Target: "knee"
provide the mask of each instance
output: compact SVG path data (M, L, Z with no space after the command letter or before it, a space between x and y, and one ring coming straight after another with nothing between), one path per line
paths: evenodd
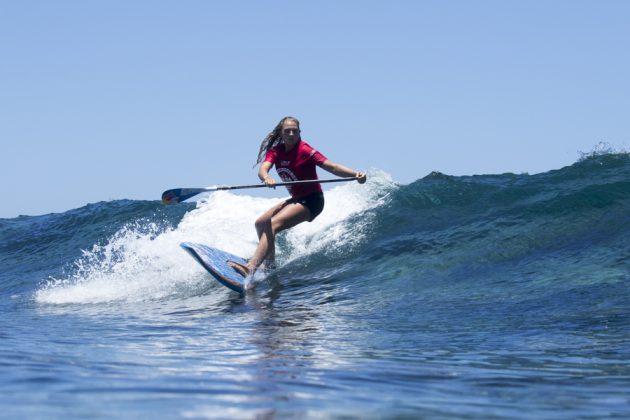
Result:
M280 228L280 223L273 218L269 218L261 217L256 220L255 225L256 230L260 233L265 232L269 232L275 235Z
M255 222L255 228L259 231L264 230L270 226L271 226L271 219L263 216L260 216Z

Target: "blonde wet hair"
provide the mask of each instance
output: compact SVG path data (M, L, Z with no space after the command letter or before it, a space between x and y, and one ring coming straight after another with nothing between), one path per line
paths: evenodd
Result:
M300 126L300 123L298 119L294 117L290 116L286 116L280 120L280 121L275 127L264 139L261 143L260 148L258 154L257 160L254 166L258 165L265 157L267 151L276 146L281 144L282 140L281 136L283 124L287 121L292 121L296 123L299 130Z

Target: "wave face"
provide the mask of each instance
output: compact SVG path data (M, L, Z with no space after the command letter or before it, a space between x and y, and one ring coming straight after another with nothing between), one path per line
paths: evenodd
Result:
M326 190L326 210L314 221L280 234L277 244L279 268L267 277L256 276L256 293L241 299L214 281L177 245L182 241L200 242L246 257L253 253L257 240L253 226L256 217L279 200L220 192L201 197L199 202L166 207L157 202L127 200L97 203L60 214L0 220L0 310L9 315L5 320L7 334L0 362L17 369L0 386L16 392L26 379L35 382L58 401L35 412L28 411L36 397L14 399L10 414L71 415L59 401L74 398L79 389L93 389L94 399L78 404L77 418L88 409L106 414L111 403L130 413L152 411L174 416L349 415L364 411L375 416L522 416L526 406L530 416L630 415L625 391L630 383L627 342L630 337L630 155L623 153L594 153L567 167L537 175L509 174L455 177L435 172L408 185L398 185L385 173L373 170L366 185L351 183ZM56 381L15 366L17 353L36 359L46 352L31 343L42 342L58 351L62 348L45 338L52 330L77 346L67 354L84 361L79 369L58 358L47 362L74 391L61 391ZM124 349L105 355L93 349L104 333ZM100 365L97 357L112 363L122 360L129 373ZM185 391L169 394L173 381L185 383ZM69 334L68 326L81 330L81 341ZM128 404L128 394L150 403ZM184 397L195 402L189 409L181 409ZM35 332L37 322L47 326L47 333ZM90 380L98 366L106 373ZM110 389L109 373L119 378ZM162 375L148 375L154 369L165 369Z

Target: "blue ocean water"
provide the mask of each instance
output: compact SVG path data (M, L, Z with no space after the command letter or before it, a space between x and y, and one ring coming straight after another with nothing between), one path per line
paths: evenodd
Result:
M198 202L164 207L157 201L117 201L97 203L60 214L0 219L0 412L9 418L157 417L162 418L410 417L443 418L630 418L630 155L621 153L595 153L565 168L535 175L511 174L454 177L435 172L408 185L396 185L384 172L372 171L367 185L349 184L326 190L326 209L316 221L281 234L278 243L279 268L269 275L256 277L257 289L243 298L217 283L177 245L182 241L201 242L247 257L257 244L252 221L276 200L217 191Z

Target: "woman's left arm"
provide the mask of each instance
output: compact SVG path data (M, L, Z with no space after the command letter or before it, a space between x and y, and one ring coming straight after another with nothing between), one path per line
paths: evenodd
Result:
M342 177L357 177L357 181L362 184L366 182L367 177L365 173L356 171L343 165L327 160L322 163L321 167L327 171L335 175Z

